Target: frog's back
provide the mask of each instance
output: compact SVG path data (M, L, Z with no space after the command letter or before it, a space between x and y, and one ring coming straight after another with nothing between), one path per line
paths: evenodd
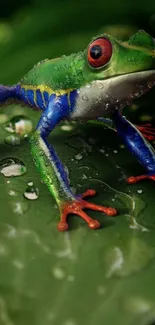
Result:
M79 66L82 71L83 61L83 52L77 54L73 54L69 56L65 56L51 60L47 59L44 60L35 65L32 70L29 71L21 81L20 84L19 94L22 100L28 104L32 106L42 108L40 109L45 109L49 100L52 95L55 96L61 95L69 93L73 90L78 88L81 83L82 79L82 72L79 79ZM77 76L77 70L78 72L78 79Z

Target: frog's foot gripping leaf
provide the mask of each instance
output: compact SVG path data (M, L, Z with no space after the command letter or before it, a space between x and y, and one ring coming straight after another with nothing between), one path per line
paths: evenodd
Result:
M115 216L117 213L116 209L109 207L100 206L83 200L84 197L90 196L94 196L96 194L96 190L89 189L88 190L74 201L66 202L61 206L61 216L60 221L58 224L58 230L60 231L64 231L68 229L68 225L66 219L69 214L73 214L77 215L87 222L88 226L92 229L96 229L100 227L100 223L96 220L94 220L87 215L83 210L84 209L90 209L102 212L109 216Z
M155 180L155 172L154 175L148 175L150 174L146 175L148 174L144 175L136 176L132 176L127 179L127 181L129 184L133 184L138 182L142 180L149 179L153 180L154 182Z
M155 139L155 127L154 129L150 123L146 123L148 124L140 125L141 126L135 125L137 129L141 132L145 139L147 139L149 141L154 141Z

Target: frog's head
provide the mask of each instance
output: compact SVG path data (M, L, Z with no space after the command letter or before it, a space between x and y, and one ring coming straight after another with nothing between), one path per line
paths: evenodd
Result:
M85 52L86 63L83 71L86 82L94 84L98 87L102 88L107 97L109 97L113 103L119 103L123 106L131 99L138 97L145 93L150 88L155 84L155 40L150 35L143 31L140 31L135 34L126 42L118 41L113 37L106 34L103 34L92 40Z

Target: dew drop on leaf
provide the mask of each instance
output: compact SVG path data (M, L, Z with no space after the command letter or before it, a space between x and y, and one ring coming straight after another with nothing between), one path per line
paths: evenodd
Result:
M22 161L16 158L13 158L10 157L0 160L0 171L3 175L7 177L11 177L20 176L26 173L26 167Z
M26 189L24 193L24 197L30 200L34 200L38 199L39 195L39 189L34 186L33 187L33 183L32 185L28 185L28 187Z
M18 136L14 135L10 135L6 137L5 136L4 142L5 140L5 143L12 146L16 146L20 145L20 138Z
M20 135L23 136L30 133L31 132L33 127L32 122L30 119L22 115L19 115L14 117L5 123L4 128L7 131L11 133L15 133Z

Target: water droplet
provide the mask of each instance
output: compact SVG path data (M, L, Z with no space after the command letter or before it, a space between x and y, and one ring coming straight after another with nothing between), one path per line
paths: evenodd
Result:
M143 191L144 190L141 189L137 190L137 193L141 194Z
M29 182L28 185L29 186L33 186L33 182Z
M68 124L69 125L65 124L67 125L62 125L61 128L63 131L72 131L74 127L72 126L74 125Z
M61 280L65 278L65 273L63 269L59 267L55 266L52 270L53 275L57 280Z
M137 91L135 94L136 97L139 97L140 95L139 91L138 93Z
M5 143L9 145L16 146L20 145L20 138L18 136L14 135L9 135L11 136L7 136L5 139Z
M83 179L81 180L87 179L87 177L84 173L81 178Z
M135 96L134 95L134 94L135 93L130 93L129 96L132 100Z
M82 98L85 102L86 101L88 100L88 96L84 94L83 96L82 94Z
M76 155L75 158L77 160L81 160L83 157L80 153Z
M11 190L9 190L8 194L11 196L16 196L17 195L15 191Z
M29 118L25 117L26 116L19 115L14 117L4 125L4 129L9 132L18 134L22 136L31 132L33 127L32 122Z
M104 89L105 86L103 82L101 81L102 82L98 82L98 88L100 89Z
M153 81L148 81L147 84L148 88L152 88L155 84L155 82Z
M26 173L26 167L22 161L16 158L13 158L10 157L0 160L0 171L4 176L9 177L20 176Z
M34 200L38 199L39 195L39 189L33 186L34 185L29 185L26 189L26 191L24 193L24 197L30 200Z

